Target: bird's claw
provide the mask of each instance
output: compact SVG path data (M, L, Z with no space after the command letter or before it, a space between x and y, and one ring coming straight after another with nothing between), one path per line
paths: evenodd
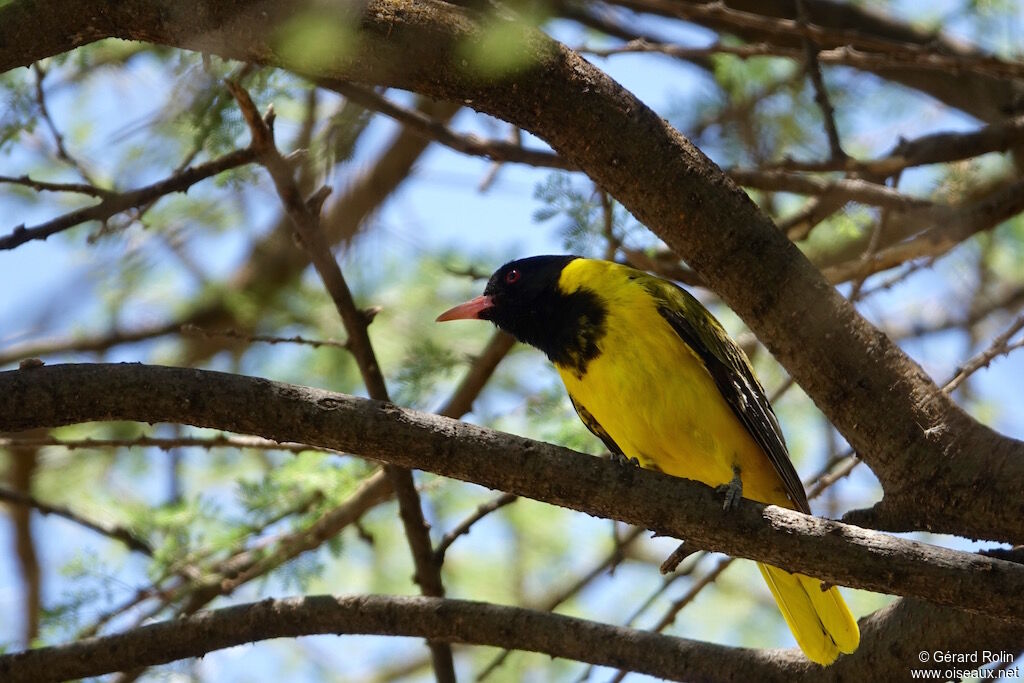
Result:
M726 497L723 506L723 510L729 511L737 507L742 496L742 492L743 486L739 467L733 466L734 477L727 484L723 484L716 487L716 491Z
M610 455L610 459L614 462L623 467L640 467L639 461L636 457L630 458L621 453L613 452Z

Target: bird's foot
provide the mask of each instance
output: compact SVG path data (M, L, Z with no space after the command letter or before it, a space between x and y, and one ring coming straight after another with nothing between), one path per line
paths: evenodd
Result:
M737 507L742 496L743 486L741 476L741 469L737 466L733 466L734 475L732 479L729 483L720 485L715 490L726 497L722 509L727 511Z
M640 465L639 461L636 457L630 458L624 455L623 453L611 452L609 457L612 462L614 462L623 467L639 467Z

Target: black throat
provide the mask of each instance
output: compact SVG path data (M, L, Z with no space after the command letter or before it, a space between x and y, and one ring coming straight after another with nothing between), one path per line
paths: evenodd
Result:
M581 289L568 294L560 291L556 286L549 289L535 299L528 309L516 312L505 321L495 321L520 340L543 351L554 364L569 369L578 377L582 378L590 361L601 354L600 342L604 335L608 308L602 298L591 290Z

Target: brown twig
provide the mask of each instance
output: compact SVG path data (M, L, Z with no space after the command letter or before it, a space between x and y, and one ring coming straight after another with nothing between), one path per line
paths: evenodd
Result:
M722 558L713 569L703 576L684 594L672 602L670 607L659 621L651 630L658 632L662 631L674 622L676 615L680 611L694 600L704 587L713 583L728 566L733 562L735 558Z
M680 3L669 0L617 0L617 4L639 11L652 12L691 20L712 21L719 25L725 24L735 29L753 30L767 36L806 37L824 48L840 46L869 51L887 56L897 55L925 57L936 53L932 46L892 39L888 37L846 28L837 28L804 22L794 19L774 17L731 8L721 1L702 3ZM956 64L1000 63L1014 73L1024 70L1024 65L1007 62L981 54L955 54L949 56L957 60Z
M58 183L35 180L26 175L16 177L0 175L0 183L19 185L31 188L40 191L58 192L84 194L100 198L108 197L117 193L86 183Z
M716 581L723 571L732 564L735 558L727 557L721 559L712 570L703 576L691 586L689 590L671 603L663 616L649 631L659 633L672 624L678 613L695 599L705 587ZM623 680L630 671L625 669L620 669L610 681L616 682Z
M888 269L918 258L934 258L944 255L957 245L978 233L989 230L1024 210L1024 181L1018 180L992 192L983 199L962 205L921 207L890 215L884 236L879 234L877 247L892 245L879 248L868 261L858 254L854 258L822 268L822 273L829 282L835 284ZM917 234L913 239L899 240ZM812 261L821 262L817 258L812 256Z
M151 587L138 589L131 597L114 607L103 612L88 626L78 631L76 635L76 641L95 636L106 624L158 594L159 590L155 587Z
M799 172L815 172L846 171L871 176L888 176L898 171L912 167L963 160L994 152L1004 152L1024 143L1024 116L1017 116L990 124L970 132L946 132L934 133L910 140L902 140L886 154L874 159L860 160L849 157L845 159L805 162L788 159L763 170L783 170Z
M199 336L207 338L225 338L236 339L248 342L266 343L271 345L285 343L307 345L317 349L324 346L348 350L348 342L330 339L324 340L308 339L298 335L287 337L251 334L232 329L214 330L208 330L192 324L181 325L182 334L188 336ZM375 314L377 311L363 311L367 315Z
M845 201L854 201L863 204L905 210L911 208L934 206L930 200L909 196L889 187L862 179L849 178L839 179L830 179L779 170L769 170L735 168L725 171L733 180L742 185L756 189L778 191L807 195L832 195Z
M256 155L252 148L234 151L216 159L187 169L155 183L135 190L105 196L99 203L73 211L33 227L18 226L9 234L0 238L0 250L9 250L31 240L44 240L55 234L88 221L105 221L116 214L148 203L155 199L174 192L183 192L196 183L230 169L251 163Z
M297 443L284 443L252 436L222 434L212 437L187 437L163 438L144 436L120 439L103 439L90 437L78 439L64 439L50 436L30 437L14 437L0 438L0 448L58 446L71 450L82 449L152 447L167 451L176 448L188 447L209 449L226 447L245 449L274 450L296 453L321 449Z
M1024 314L1017 317L1005 331L998 335L986 349L972 358L961 366L952 377L943 385L942 390L947 393L952 393L969 377L974 373L987 366L995 359L1002 355L1006 355L1019 348L1024 347L1024 339L1011 343L1011 338L1024 327Z
M54 140L58 158L77 171L80 176L91 186L95 187L97 184L90 173L78 159L70 154L64 143L64 137L56 125L49 111L43 86L43 81L47 73L37 61L36 61L33 65L33 71L35 75L35 93L36 101L41 117L49 130Z
M436 564L441 565L448 549L460 536L468 534L474 524L493 512L518 500L518 496L506 493L498 496L478 506L474 512L443 536L434 549Z
M956 329L970 329L996 312L1014 313L1024 305L1024 284L1003 289L990 295L989 300L982 302L975 300L966 316L946 316L923 323L919 322L913 323L901 319L901 326L885 325L886 333L893 339L901 339L924 336Z
M576 170L575 166L553 152L525 148L519 144L498 140L485 140L471 134L461 134L451 130L448 126L427 116L420 112L402 107L371 90L348 82L321 78L316 81L318 85L334 91L367 108L392 118L423 138L437 142L465 154L484 157L496 162L514 162L538 167L568 170Z
M217 551L213 547L188 553L165 568L161 576L156 579L150 587L138 590L130 599L103 613L90 626L78 632L78 639L94 636L108 622L149 599L158 598L158 604L150 608L139 623L155 616L174 603L193 597L195 591L201 590L212 585L206 577L212 572L225 579L241 569L235 561L239 555L255 556L253 549L249 548L219 563L208 570L199 570L198 564ZM256 524L248 524L241 533L247 537L262 533L266 529L290 516L307 512L323 499L323 493L316 491L290 507L282 510ZM231 586L223 580L219 587L223 594L230 593L236 586ZM198 606L191 610L186 607L178 611L178 615L193 613ZM172 585L164 585L168 579L175 580ZM281 539L287 539L291 534L285 534Z
M369 510L391 497L392 491L388 479L381 470L360 482L356 491L339 505L330 509L307 526L277 539L275 551L268 553L256 551L247 548L217 566L217 572L199 585L191 586L182 592L189 597L179 612L186 614L194 613L217 597L229 594L246 583L265 575L305 552L319 547L359 519Z
M88 519L62 505L46 503L37 499L29 494L4 487L0 487L0 500L14 505L37 510L43 514L48 515L52 514L61 517L109 538L119 541L132 550L139 552L148 556L152 556L153 552L152 546L127 528L116 524L112 525ZM25 446L15 442L17 448Z
M868 243L860 258L863 267L857 276L853 278L851 289L848 299L853 303L860 299L863 285L872 272L870 266L876 255L881 236L886 230L890 216L889 211L883 209L879 218L873 225ZM894 185L900 176L894 177Z
M42 614L42 575L36 541L31 522L30 508L23 505L16 505L9 511L13 529L12 549L23 586L22 602L23 606L23 622L22 641L27 648L38 638L40 631L40 621ZM4 489L12 494L12 498L30 497L33 476L39 461L37 448L11 448L9 478L14 490Z
M825 129L829 143L830 153L830 158L834 160L845 159L847 156L842 147L835 120L834 109L827 91L818 59L819 48L813 39L807 34L806 29L810 22L807 13L803 0L795 0L795 5L797 12L797 22L803 30L801 35L805 56L805 68L813 87L815 95L815 101L822 113Z
M491 163L487 171L477 186L477 191L481 193L485 193L491 188L498 177L500 170L504 165L504 161L494 160ZM522 141L522 130L516 126L510 126L507 142L519 148L523 148Z
M132 330L123 330L113 329L92 337L47 339L16 344L0 351L0 366L26 358L44 356L63 353L79 353L102 352L121 344L132 343L175 333L181 329L179 320L147 327L143 327Z
M472 409L472 402L480 392L492 375L498 364L507 354L515 344L515 339L504 331L496 330L488 341L484 349L474 360L463 379L441 409L436 412L441 415L454 418L460 417Z
M915 46L892 47L883 52L860 49L847 44L829 49L819 49L816 54L817 61L824 64L846 66L866 70L885 68L915 67L951 73L985 73L996 77L1017 78L1024 76L1024 65L987 55L956 55L922 50ZM640 38L628 40L624 44L606 48L599 48L582 45L574 49L582 54L604 57L633 53L658 53L688 61L705 60L718 55L729 55L743 60L767 57L801 60L807 54L802 50L764 42L730 45L718 42L705 47L692 47Z
M599 187L595 186L595 190L597 193L600 201L602 221L602 235L605 241L605 248L603 258L606 260L613 260L621 242L614 232L614 204L612 199L609 194Z

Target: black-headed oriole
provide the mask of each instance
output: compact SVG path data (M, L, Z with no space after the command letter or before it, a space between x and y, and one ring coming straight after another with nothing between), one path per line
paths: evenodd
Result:
M611 262L568 256L538 256L509 262L492 274L483 295L444 312L437 320L487 319L520 340L543 351L555 365L582 421L612 452L668 474L719 486L750 499L810 513L806 494L790 459L777 419L745 355L706 308L675 283ZM823 590L820 580L759 563L759 568L799 646L810 660L826 666L840 654L853 652L859 644L859 629L836 586Z

